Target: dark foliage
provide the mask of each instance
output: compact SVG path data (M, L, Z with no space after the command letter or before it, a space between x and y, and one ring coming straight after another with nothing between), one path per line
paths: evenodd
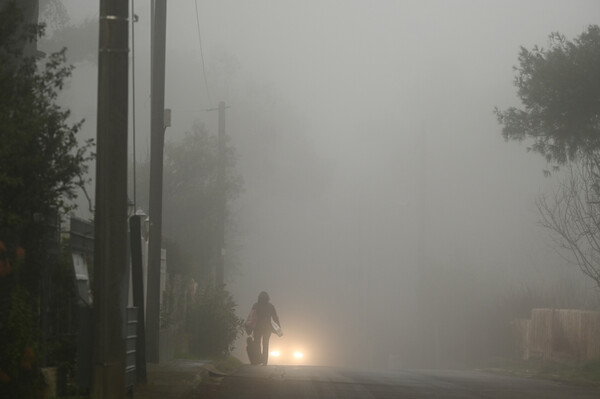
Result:
M47 304L42 297L54 264L58 259L58 215L71 209L70 201L76 196L76 190L84 185L83 177L87 169L85 162L91 159L89 152L92 142L86 142L82 147L77 144L76 135L82 123L68 124L69 111L61 109L56 103L58 93L73 69L65 63L65 50L46 56L29 56L23 51L43 34L43 26L23 24L16 2L9 2L0 11L0 392L12 398L40 397L44 382L40 372L41 354L39 326Z
M523 104L523 108L511 107L504 111L495 110L498 120L503 126L504 139L521 141L527 138L533 139L532 150L541 154L550 162L561 164L573 159L579 154L597 151L600 147L600 58L600 27L593 25L573 41L569 41L563 36L557 33L551 34L549 48L534 47L530 51L522 46L519 58L519 66L515 68L516 72L515 85L518 89L518 94Z
M200 292L194 304L189 311L187 317L187 328L190 338L190 352L197 356L216 356L229 354L233 349L233 345L238 336L242 332L243 320L238 317L235 312L236 305L228 291L223 288L217 288L210 285Z
M0 168L0 234L18 240L33 223L39 223L41 218L57 211L66 211L70 209L69 201L75 197L77 187L83 187L83 176L87 170L86 161L92 159L88 151L93 143L87 142L82 146L78 146L76 136L82 122L72 125L68 123L69 111L61 109L56 103L58 92L62 89L65 79L71 75L72 67L65 64L65 50L50 55L44 59L24 56L16 38L18 14L14 6L9 6L0 11L0 93ZM42 27L28 29L30 41L43 34Z

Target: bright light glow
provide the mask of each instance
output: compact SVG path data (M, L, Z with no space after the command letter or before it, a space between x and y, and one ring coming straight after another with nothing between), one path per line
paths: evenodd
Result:
M295 352L294 351L293 357L297 359L299 359L303 357L303 353L301 352L297 352L299 351Z
M278 357L280 356L280 352L278 351L274 351L270 352L270 355L274 357Z

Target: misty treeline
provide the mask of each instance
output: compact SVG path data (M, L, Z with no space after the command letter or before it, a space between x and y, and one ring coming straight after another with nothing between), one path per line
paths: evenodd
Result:
M540 196L536 202L543 226L552 232L558 248L566 250L562 252L570 263L576 266L600 288L600 74L600 27L593 25L571 41L559 33L551 33L547 48L535 46L530 50L523 47L519 55L519 64L515 69L517 74L514 81L518 95L523 104L522 108L512 107L504 111L496 110L498 120L503 126L502 133L506 140L525 141L531 142L529 149L543 156L549 164L547 175L554 174L558 176L558 186L553 194Z

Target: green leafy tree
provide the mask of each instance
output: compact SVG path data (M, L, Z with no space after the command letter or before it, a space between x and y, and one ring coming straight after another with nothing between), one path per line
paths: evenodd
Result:
M551 35L548 49L535 46L532 50L521 48L515 81L523 108L512 107L504 111L495 110L498 120L503 126L502 135L508 140L522 141L528 139L533 141L530 149L542 155L555 171L563 165L562 181L554 195L539 197L536 203L541 217L541 224L553 233L558 247L566 250L566 258L600 286L600 83L600 27L593 25L571 42L558 32Z
M41 279L48 271L52 258L49 248L48 233L57 228L56 217L61 213L69 211L77 188L83 186L91 142L78 146L76 135L82 123L69 124L69 111L61 109L55 101L73 67L65 65L65 50L47 56L27 54L23 42L35 42L44 32L43 26L24 24L15 2L9 2L0 7L0 319L0 392L9 392L9 397L32 397L39 394L40 387L38 329Z
M25 57L19 47L13 46L17 41L14 35L19 25L17 10L9 5L0 12L0 93L0 166L0 232L5 238L19 239L39 223L40 219L56 211L66 212L71 209L70 201L75 198L77 188L83 187L87 163L92 157L88 151L93 144L90 140L79 147L76 136L83 122L70 125L68 121L70 112L59 107L56 103L56 98L65 81L71 74L72 66L65 65L65 49L45 57ZM31 27L28 39L33 40L43 34L43 27Z
M521 141L525 139L533 139L532 150L545 156L547 161L562 164L580 155L598 151L600 144L600 69L600 27L594 24L573 41L569 41L562 35L556 32L550 35L548 49L536 46L529 50L522 47L519 56L519 66L515 68L517 75L514 82L519 96L523 104L523 108L511 107L504 111L495 110L498 120L503 126L502 133L505 139Z

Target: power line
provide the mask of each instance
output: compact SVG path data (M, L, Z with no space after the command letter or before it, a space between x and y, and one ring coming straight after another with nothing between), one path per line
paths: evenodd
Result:
M202 42L201 35L199 20L198 7L197 0L194 0L195 4L196 16L197 27L198 37L200 49L202 65L202 69L204 80L206 91L207 99L209 104L211 104L210 96L209 91L206 74L206 71L204 59Z

